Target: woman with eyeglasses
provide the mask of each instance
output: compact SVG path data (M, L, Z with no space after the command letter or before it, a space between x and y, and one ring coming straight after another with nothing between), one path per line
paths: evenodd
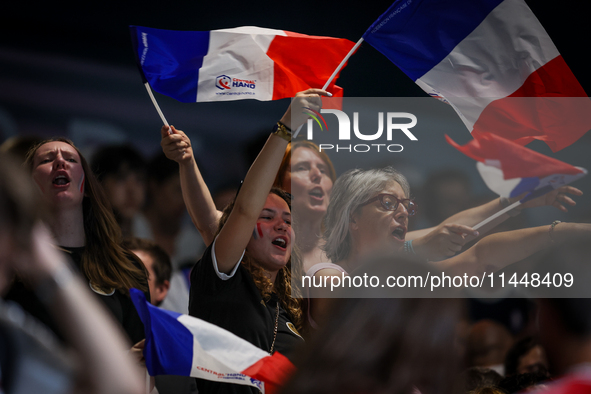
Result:
M359 169L351 170L341 175L334 184L325 220L324 249L328 258L339 267L323 269L315 274L317 277L338 276L351 272L363 265L367 257L376 252L412 252L406 238L410 218L419 210L414 200L410 198L410 187L405 177L393 168L387 167L380 169L363 170ZM553 225L528 228L488 235L464 252L451 258L432 263L433 265L450 273L454 272L471 274L498 269L523 259L542 249L553 242L560 242L570 238L591 236L591 224L563 223L554 222ZM314 300L313 318L317 321L325 315L328 303L320 298ZM321 292L311 293L314 298L321 297Z

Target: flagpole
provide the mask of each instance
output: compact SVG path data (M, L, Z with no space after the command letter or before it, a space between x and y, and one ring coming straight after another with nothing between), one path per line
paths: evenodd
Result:
M157 111L161 119L166 126L170 126L163 114L153 94L150 86L148 82L145 82L144 85L151 99L153 104Z
M472 228L475 230L477 230L509 211L522 204L522 201L518 201L501 210L484 220L479 223Z
M364 40L362 36L358 41L348 53L334 71L322 88L322 90L326 90L332 81L344 66L345 64L362 43ZM297 130L293 134L293 138L296 138L304 125L300 125Z
M326 89L332 81L344 66L347 61L353 54L362 43L364 41L363 37L359 39L359 40L349 52L337 67L333 73L322 88L323 90L327 90Z

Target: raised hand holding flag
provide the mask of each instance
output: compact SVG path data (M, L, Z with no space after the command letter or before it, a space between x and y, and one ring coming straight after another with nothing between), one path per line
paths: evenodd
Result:
M350 40L328 37L311 36L291 32L250 26L209 31L176 31L134 26L130 27L136 58L144 77L155 91L183 102L227 101L243 99L271 100L292 97L298 92L311 87L323 86L331 76L331 83L327 87L336 96L342 96L342 89L335 85L331 74L354 45Z
M502 197L516 197L528 192L525 197L497 213L474 227L476 230L497 217L524 203L568 184L582 177L587 174L587 170L580 167L575 167L522 146L491 133L481 133L478 137L463 146L458 145L446 135L447 142L464 154L478 161L477 168L483 179L489 188Z

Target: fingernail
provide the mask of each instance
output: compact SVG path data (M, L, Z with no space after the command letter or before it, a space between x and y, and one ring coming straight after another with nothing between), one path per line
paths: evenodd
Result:
M475 231L474 234L474 236L479 236L479 232L477 231Z
M328 92L327 93L328 97L332 97L333 96L332 93Z

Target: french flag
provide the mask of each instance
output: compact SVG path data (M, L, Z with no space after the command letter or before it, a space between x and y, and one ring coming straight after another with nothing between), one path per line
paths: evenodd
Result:
M524 145L535 139L544 141L555 152L575 142L591 128L591 102L540 23L523 0L397 0L367 31L363 38L386 56L430 95L450 104L474 136L487 131Z
M183 102L229 101L243 99L273 100L295 96L297 92L313 87L322 87L354 44L350 40L327 37L311 36L286 31L255 27L242 27L209 31L175 31L136 26L130 26L136 57L144 77L155 91ZM332 82L328 89L335 96L342 96L342 89Z
M231 333L215 325L194 317L158 308L147 302L142 291L131 288L130 295L144 326L146 336L144 354L147 369L150 376L163 375L174 375L187 376L225 383L231 383L256 387L264 393L274 393L285 381L295 369L292 363L284 356L277 352L272 355Z
M491 133L484 132L463 146L458 145L446 135L447 142L464 154L478 161L477 168L488 187L493 191L503 197L515 197L527 192L532 193L521 199L522 203L551 191L576 180L587 174L586 170L580 167L575 167L569 164L547 156L522 146Z

